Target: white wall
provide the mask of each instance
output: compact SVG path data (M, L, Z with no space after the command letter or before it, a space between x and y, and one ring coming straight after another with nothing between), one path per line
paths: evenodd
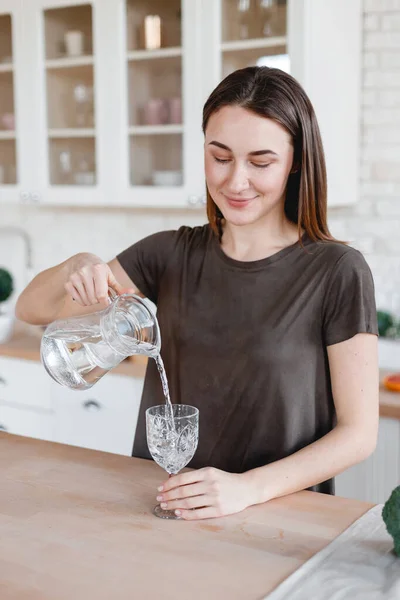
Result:
M362 103L362 140L360 174L360 200L354 207L330 210L329 221L332 233L363 251L375 277L377 302L380 307L395 310L400 316L400 0L364 0L364 57ZM155 211L88 209L53 209L42 207L8 206L2 208L2 224L19 225L26 229L33 241L33 263L36 272L56 263L79 251L91 251L108 260L120 250L144 236L161 229L178 227L181 223L191 225L205 222L205 214L198 211Z

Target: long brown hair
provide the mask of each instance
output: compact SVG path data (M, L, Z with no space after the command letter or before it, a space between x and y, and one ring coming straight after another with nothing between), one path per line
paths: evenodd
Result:
M288 177L284 209L287 218L298 226L300 241L302 228L313 241L334 240L328 229L327 220L327 181L325 159L321 137L314 109L307 95L299 83L291 76L280 69L254 66L236 70L219 83L206 101L203 111L203 131L205 133L210 116L225 106L236 105L275 121L285 128L291 136L294 150L293 171ZM211 197L207 188L207 214L210 225L216 234L221 238L223 215Z

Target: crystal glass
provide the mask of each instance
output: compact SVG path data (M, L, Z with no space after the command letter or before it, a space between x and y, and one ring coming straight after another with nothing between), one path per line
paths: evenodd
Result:
M171 404L165 404L152 407L146 410L146 427L148 448L155 462L160 466L171 476L175 475L188 464L194 455L198 444L199 422L199 410L191 405ZM175 512L166 510L157 505L152 512L157 516L166 519L179 519Z

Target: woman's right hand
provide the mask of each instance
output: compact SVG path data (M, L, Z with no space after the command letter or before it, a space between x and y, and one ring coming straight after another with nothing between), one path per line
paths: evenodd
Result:
M134 292L134 290L128 290L123 288L117 281L110 267L104 261L94 254L88 253L80 253L70 258L69 273L68 279L64 286L67 293L71 296L74 301L83 306L89 306L97 304L108 305L109 297L109 288L112 288L119 295L127 291Z

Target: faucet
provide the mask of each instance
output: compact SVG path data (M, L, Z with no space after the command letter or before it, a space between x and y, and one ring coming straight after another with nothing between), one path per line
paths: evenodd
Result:
M25 265L27 270L27 274L28 280L31 276L33 271L32 254L32 248L31 239L27 232L23 229L19 227L15 226L0 226L0 233L9 233L14 234L19 236L23 239L25 246Z

